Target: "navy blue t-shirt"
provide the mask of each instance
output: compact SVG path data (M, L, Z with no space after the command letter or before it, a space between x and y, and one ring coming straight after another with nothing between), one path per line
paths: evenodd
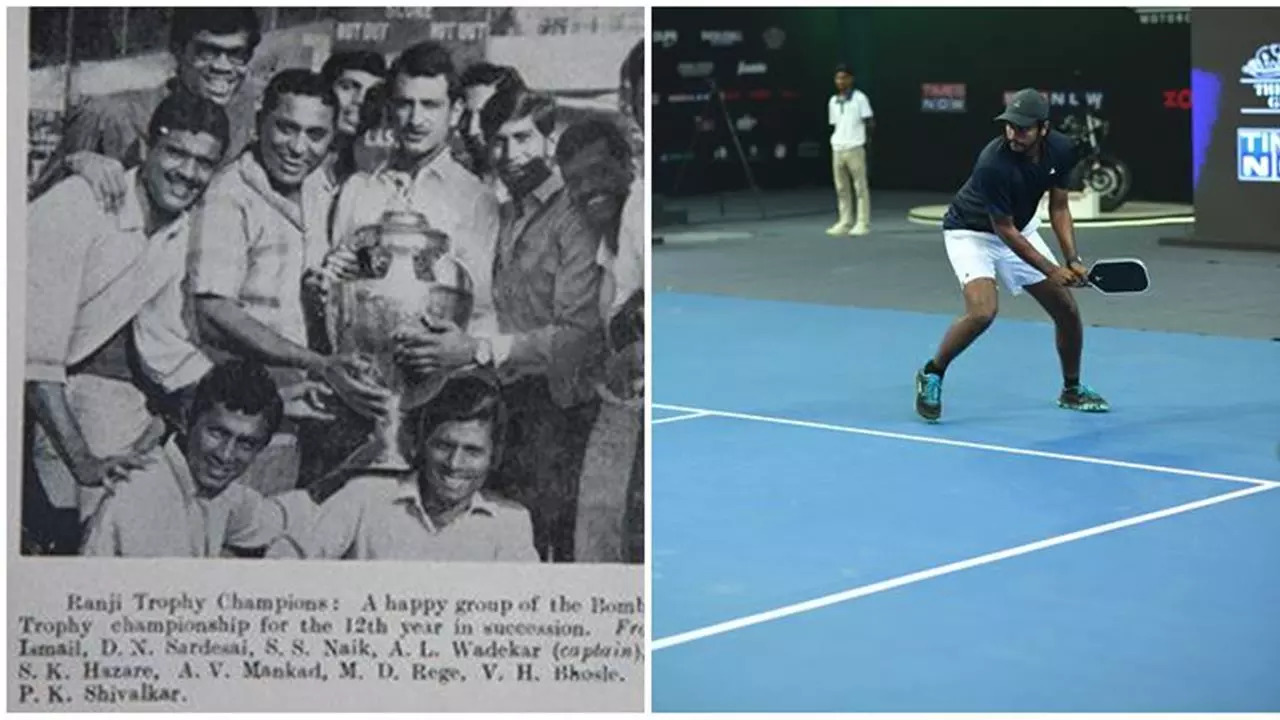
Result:
M1043 143L1043 153L1039 162L1034 162L1025 154L1011 150L1003 136L995 138L981 151L969 178L955 196L943 220L943 229L966 229L984 232L994 232L990 216L1011 216L1016 227L1020 229L1026 226L1035 215L1041 199L1050 187L1065 189L1068 175L1075 163L1077 154L1072 140L1058 131L1051 130Z

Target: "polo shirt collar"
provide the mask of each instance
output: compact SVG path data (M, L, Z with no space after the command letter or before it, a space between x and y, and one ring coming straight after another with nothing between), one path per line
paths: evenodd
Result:
M405 170L395 169L393 165L395 158L390 157L382 161L374 171L375 176L394 180L398 177L406 178L409 186L416 186L422 179L427 178L447 181L455 178L457 169L466 172L464 168L454 160L447 142L435 150L432 157L412 172Z
M259 161L254 151L250 148L244 151L236 163L236 171L245 185L256 192L270 205L279 212L300 230L305 230L305 222L301 205L286 198L275 190L265 169ZM323 162L305 178L300 189L301 202L305 203L311 194L331 195L337 188Z
M417 471L406 474L397 480L397 490L393 501L398 504L407 504L412 507L433 531L439 530L431 519L422 502ZM466 509L460 514L459 518L477 513L492 516L496 514L496 506L494 502L483 496L481 491L477 489L468 500Z

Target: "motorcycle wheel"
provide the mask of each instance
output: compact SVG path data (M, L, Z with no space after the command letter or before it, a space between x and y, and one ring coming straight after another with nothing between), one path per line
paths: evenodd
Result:
M1075 167L1069 177L1069 186L1087 188L1099 195L1099 205L1102 212L1112 212L1120 208L1128 199L1132 186L1132 172L1127 164L1113 156L1101 155L1096 161L1086 158Z

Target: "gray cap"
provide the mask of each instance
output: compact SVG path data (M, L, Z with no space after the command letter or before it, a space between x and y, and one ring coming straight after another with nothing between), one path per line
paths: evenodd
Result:
M1038 90L1031 88L1026 88L1015 93L1010 100L1008 105L1003 113L994 119L998 121L1005 121L1019 127L1027 128L1049 119L1049 105Z

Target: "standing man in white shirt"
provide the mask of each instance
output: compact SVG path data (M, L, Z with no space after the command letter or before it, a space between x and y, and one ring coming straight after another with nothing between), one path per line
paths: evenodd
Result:
M828 118L833 129L831 137L834 183L838 201L839 217L837 223L826 230L828 235L865 235L869 233L870 201L867 174L866 145L874 128L874 115L867 95L853 86L854 74L844 65L838 65L835 74L836 93L829 99ZM855 193L857 204L856 222L853 212Z

